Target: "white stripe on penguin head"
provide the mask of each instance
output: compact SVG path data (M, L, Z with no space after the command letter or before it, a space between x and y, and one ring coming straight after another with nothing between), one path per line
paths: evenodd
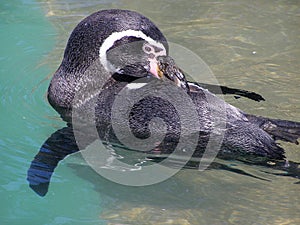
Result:
M99 50L99 54L100 60L101 63L108 72L116 72L121 68L116 68L107 60L107 56L106 52L113 46L116 41L120 40L125 37L134 37L143 39L152 45L162 49L162 53L161 51L159 55L166 55L166 50L163 44L154 40L150 37L146 35L141 31L139 31L131 29L119 32L114 32L109 36L105 39Z

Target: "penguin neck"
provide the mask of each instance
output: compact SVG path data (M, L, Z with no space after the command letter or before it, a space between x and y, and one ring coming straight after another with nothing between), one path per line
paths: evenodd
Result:
M119 82L123 82L130 83L140 78L137 77L129 76L122 74L114 73L112 76L113 79Z

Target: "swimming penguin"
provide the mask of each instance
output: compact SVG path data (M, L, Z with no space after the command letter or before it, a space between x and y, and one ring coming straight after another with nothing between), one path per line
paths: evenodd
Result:
M296 143L300 135L300 123L282 120L272 119L250 115L225 102L209 91L214 89L216 93L223 91L248 97L258 101L263 99L260 95L242 90L203 84L198 84L187 80L184 73L177 67L175 62L168 56L168 44L166 39L159 29L147 18L136 12L127 10L111 9L97 12L82 20L74 29L68 41L62 62L52 79L48 89L48 100L51 105L67 123L67 127L61 129L52 134L44 143L35 157L30 166L27 179L32 189L43 197L47 192L51 176L59 161L68 155L81 150L99 138L105 143L119 148L130 149L153 155L164 155L171 154L181 141L182 135L187 140L196 140L191 157L202 157L212 135L224 134L217 157L224 159L237 159L247 157L256 157L263 161L273 159L282 162L285 158L283 149L274 141L281 140ZM153 147L147 150L137 149L131 144L124 144L124 140L130 139L126 129L128 124L133 137L142 140L146 140L152 136L162 137L160 143L153 143ZM156 95L160 90L168 92L167 96L177 98L176 103L168 101L160 95ZM128 113L128 122L124 123L118 117L113 115L114 107L120 112L119 116ZM153 125L153 118L160 118L164 123L164 127ZM192 116L182 120L180 112L195 112ZM179 100L190 99L189 104L195 107L191 110ZM129 97L135 98L142 94L146 95L134 103ZM186 149L178 153L184 156ZM217 127L218 122L223 127ZM92 129L96 127L97 133ZM286 167L279 169L288 170ZM128 104L132 106L128 109Z

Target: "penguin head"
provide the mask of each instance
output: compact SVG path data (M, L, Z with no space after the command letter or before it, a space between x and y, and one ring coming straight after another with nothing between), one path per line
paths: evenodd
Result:
M156 70L157 62L155 57L168 55L168 47L167 40L158 28L147 18L136 12L127 10L111 9L97 12L89 16L80 22L73 31L69 39L64 55L62 66L66 72L73 73L84 73L89 66L97 60L99 60L105 71L111 74L119 74L125 76L140 77L144 77L150 74L154 76L158 77Z

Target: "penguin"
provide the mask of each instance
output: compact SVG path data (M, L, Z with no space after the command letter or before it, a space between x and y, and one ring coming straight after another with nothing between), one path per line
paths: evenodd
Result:
M223 132L224 136L218 152L216 156L222 159L234 159L257 158L256 162L278 161L278 168L289 172L289 168L282 166L285 158L284 149L275 141L280 140L296 143L300 135L300 123L291 121L272 119L247 114L241 110L223 101L215 95L220 93L241 95L257 101L264 100L262 96L255 93L237 89L188 81L185 74L177 67L175 62L169 56L168 42L162 33L153 22L141 14L130 10L110 9L96 12L81 21L72 32L68 41L61 64L53 76L49 86L47 96L50 104L67 124L67 126L55 132L46 140L33 160L27 174L27 179L31 188L40 196L44 196L47 192L52 174L58 163L68 155L83 149L98 138L105 143L122 149L128 149L157 156L172 154L180 142L183 134L186 140L197 140L190 156L201 159L212 135ZM124 144L123 140L127 136L126 124L130 126L130 131L136 139L145 140L153 135L161 137L161 142L147 150L137 149L133 146ZM141 91L148 94L132 105L128 112L128 123L124 123L113 116L113 108L125 113L126 104L132 104L131 100L124 98L115 103L122 94L135 98ZM180 98L190 98L195 115L186 119L191 127L182 127L181 114L179 116L177 103L180 102L182 112L188 112ZM158 90L168 90L168 96L172 99L177 98L176 104L152 93L153 89ZM155 125L150 129L151 122L155 118L160 118L165 124L164 128ZM223 122L223 127L214 129L216 121ZM115 133L117 129L122 134L123 139ZM179 151L179 155L184 155L186 151ZM92 127L96 127L97 133L93 131ZM78 143L78 137L83 139ZM294 173L290 175L297 177Z

